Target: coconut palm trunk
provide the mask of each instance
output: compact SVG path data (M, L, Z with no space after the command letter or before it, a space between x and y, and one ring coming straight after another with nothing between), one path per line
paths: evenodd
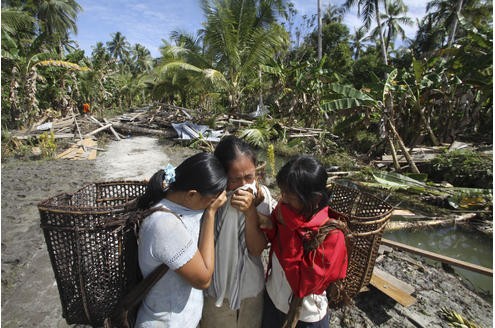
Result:
M375 0L375 10L376 8L375 16L377 24L379 30L380 38L382 56L384 61L384 65L388 65L388 57L385 40L383 35L383 31L381 27L382 26L381 24L379 8L379 1Z
M463 0L457 0L456 11L456 16L452 23L450 30L448 42L448 47L451 48L455 40L455 36L457 28L459 18L463 3Z

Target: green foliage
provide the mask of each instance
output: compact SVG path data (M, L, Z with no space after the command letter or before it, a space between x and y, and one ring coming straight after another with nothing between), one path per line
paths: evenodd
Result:
M446 152L435 158L431 161L429 166L424 170L433 181L446 181L455 186L464 187L487 188L492 188L493 175L492 158L477 152L470 150L453 150L455 151Z
M10 132L6 129L2 129L1 146L1 153L2 161L10 157L16 157L21 158L28 157L31 152L32 146L29 141L24 142L16 138L13 138Z
M275 178L276 177L276 173L275 154L274 144L269 144L267 148L267 157L268 163L270 170L270 174L272 178Z
M351 81L356 88L359 89L363 87L368 81L372 81L374 78L374 76L384 76L387 68L383 63L376 48L369 47L364 54L362 54L360 58L353 63L352 70L352 74Z
M275 152L279 155L283 157L287 157L288 158L305 152L304 144L303 144L301 139L295 138L295 139L288 141L279 140L274 142L274 144Z
M275 129L273 128L272 121L262 117L256 119L250 127L242 129L237 132L237 135L255 147L264 148L269 142L277 133Z
M368 131L362 130L356 132L356 134L354 139L351 144L352 149L361 154L366 153L370 150L372 146L376 145L379 141L378 135L376 133L372 133Z
M353 156L343 149L339 148L332 152L327 153L323 155L317 156L324 166L328 167L335 166L339 167L339 170L346 171L350 171L355 170L358 165L357 160Z
M43 132L39 137L39 148L40 146L42 156L46 158L50 158L54 156L57 146L54 135L53 131L49 131L51 132Z
M458 313L453 310L450 310L444 307L440 310L439 314L441 318L447 321L448 321L449 326L453 327L464 328L478 328L478 326L473 322L466 319Z

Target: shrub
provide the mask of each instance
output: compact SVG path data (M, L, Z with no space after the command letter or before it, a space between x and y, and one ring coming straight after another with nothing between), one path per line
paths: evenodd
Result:
M492 181L493 177L492 157L470 150L455 150L440 155L432 160L427 168L429 179L436 181L446 181L455 186L462 187L484 188L493 189Z

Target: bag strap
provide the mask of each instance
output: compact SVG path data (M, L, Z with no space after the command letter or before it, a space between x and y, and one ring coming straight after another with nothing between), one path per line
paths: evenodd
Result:
M162 263L155 269L145 278L138 283L133 289L122 298L120 302L122 307L127 310L130 309L142 301L147 294L151 289L165 274L169 270L168 266L164 263ZM164 206L160 206L144 211L140 216L145 218L155 212L159 211L171 213L180 219L179 215Z

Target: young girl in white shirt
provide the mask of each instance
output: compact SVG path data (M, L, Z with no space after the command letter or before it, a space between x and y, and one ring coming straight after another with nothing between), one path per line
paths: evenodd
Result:
M179 216L169 212L157 211L146 218L140 228L139 237L139 264L144 278L164 262L170 269L153 287L142 302L137 316L136 327L145 328L165 327L196 328L200 320L203 306L203 289L207 288L210 284L214 268L214 222L216 210L226 202L225 191L227 180L223 167L216 157L208 153L199 153L188 158L176 168L168 167L155 173L149 182L146 192L139 200L139 207L144 209L152 207L165 207Z

